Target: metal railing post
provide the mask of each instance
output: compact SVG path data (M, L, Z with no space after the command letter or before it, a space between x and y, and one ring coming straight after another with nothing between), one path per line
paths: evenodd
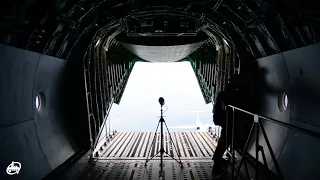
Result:
M285 179L284 178L282 174L279 166L277 162L277 160L275 156L270 143L267 136L263 126L260 121L259 124L259 125L261 129L265 140L267 145L273 161L279 176L280 176L281 179Z
M262 156L264 163L265 167L268 168L268 163L267 165L266 157L264 151L263 146L259 146L259 151L261 151Z
M260 179L259 178L258 176L259 172L259 119L258 115L255 114L254 116L254 120L256 135L256 144L255 149L256 147L255 152L256 150L255 154L256 152L255 156L256 154L256 163L255 176L256 180Z
M235 157L234 142L234 124L235 126L234 120L235 116L234 115L234 108L232 108L232 138L231 142L232 141L231 143L232 157L232 177L234 177L235 169L234 164L235 166Z
M250 132L245 145L244 150L242 153L242 158L239 165L236 175L235 177L232 171L232 175L233 179L237 179L238 176L245 158L245 154L247 153L248 145L252 136L252 131L254 126L255 128L255 157L256 163L255 174L255 178L258 179L259 177L259 151L264 149L263 148L263 147L259 145L259 136L260 134L259 129L261 129L262 133L267 145L273 161L278 174L282 180L283 179L284 179L279 166L278 164L270 143L267 136L262 123L261 124L260 118L267 120L267 121L275 123L289 128L297 130L306 134L320 138L320 134L301 128L276 120L258 115L244 110L231 105L227 105L232 108L233 112L233 125L234 127L234 109L235 109L254 116L254 121L251 127ZM232 156L234 156L234 128L233 126L232 129ZM264 152L263 152L262 153L264 164L268 169L268 167ZM233 167L232 167L234 170L234 161L232 161ZM246 166L246 170L247 172L247 168ZM248 176L248 171L247 174Z
M245 155L247 151L250 140L252 136L253 127L255 127L256 137L255 141L256 145L256 150L255 154L256 158L256 165L255 178L258 179L259 169L259 151L262 151L262 156L264 163L264 164L268 169L268 167L263 147L259 145L259 136L260 134L259 129L261 129L262 133L267 145L268 149L270 153L279 177L281 178L279 179L284 179L283 175L281 171L278 163L270 143L265 130L262 123L261 123L260 119L263 119L269 122L271 122L287 128L289 128L316 138L320 139L320 133L314 132L307 129L301 128L297 126L277 120L259 115L242 109L231 105L227 105L227 106L232 108L233 118L232 117L233 122L232 127L232 140L231 144L233 160L232 163L233 167L232 168L232 179L237 179L238 176L240 172L241 167L244 161ZM245 145L244 150L242 153L242 158L241 160L235 176L234 175L234 168L235 164L234 159L234 111L235 109L250 115L254 116L254 121L252 125ZM226 126L226 133L228 130L228 113L227 111ZM247 175L248 175L248 171L246 166Z
M251 179L249 173L248 168L246 162L244 162L244 164L247 176L247 179Z
M229 120L228 122L229 117L228 119L228 113L227 108L229 107L226 106L224 107L226 111L226 127L225 125L226 131L225 132L226 134L225 139L226 137L226 141L224 142L226 142L225 147L226 145L226 150L228 150L228 128Z
M281 121L266 117L259 115L258 116L258 117L265 120L282 126L295 130L304 134L306 134L314 137L320 139L320 133L308 130L308 129L301 128L297 126L287 123ZM242 109L231 105L227 105L230 107L234 107L235 109L248 114L253 115L255 114L248 111Z
M254 125L254 123L253 123L250 130L249 136L246 142L243 153L242 154L242 158L241 160L236 174L235 178L236 180L240 172L241 167L245 157L245 154L247 151L248 146L251 138Z

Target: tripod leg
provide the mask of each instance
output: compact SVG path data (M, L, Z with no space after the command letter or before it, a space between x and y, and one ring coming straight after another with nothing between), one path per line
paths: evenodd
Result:
M174 160L181 164L181 160L179 161L167 152L165 150L164 152Z
M161 150L159 151L153 156L149 159L148 158L145 164L146 167L146 164L150 161L160 153L161 153Z
M176 153L178 154L178 158L180 162L179 162L175 159L177 162L181 164L181 169L183 167L182 164L180 157L181 156L174 143L168 128L166 122L165 124L165 120L164 123L167 129L169 136L170 140L172 144L175 149ZM169 155L166 151L166 153L174 159L173 156Z
M161 121L159 121L156 129L154 135L151 145L149 151L147 155L147 159L146 160L145 167L147 164L146 163L149 161L148 158L152 148L154 146L156 138L157 132L160 122Z
M171 133L170 133L166 123L164 122L168 132L170 140L172 144L175 149L175 150L178 155L180 161L180 157L181 155L177 149L174 143L172 138Z

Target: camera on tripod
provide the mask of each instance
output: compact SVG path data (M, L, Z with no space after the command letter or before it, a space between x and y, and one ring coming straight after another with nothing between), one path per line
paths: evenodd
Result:
M167 125L164 119L163 118L163 111L162 107L165 103L164 98L160 96L159 100L158 100L161 106L161 114L160 119L157 126L153 139L152 144L149 151L147 155L147 160L146 158L145 166L147 166L147 163L155 157L160 153L160 172L159 178L163 178L163 154L165 153L174 160L178 162L181 166L179 167L183 168L182 162L181 161L179 152L176 147L173 141ZM166 127L169 135L170 141L175 149L178 155L178 159L174 158L174 157L164 150L164 146L163 129L163 125L164 123ZM160 123L160 149L154 156L149 159L149 155L152 148L152 147L156 145L156 136L159 125Z

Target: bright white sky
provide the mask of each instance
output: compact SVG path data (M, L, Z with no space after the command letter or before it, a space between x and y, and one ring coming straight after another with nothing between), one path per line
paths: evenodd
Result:
M202 94L193 70L189 62L166 63L153 63L137 62L134 67L121 100L120 105L114 104L110 112L109 118L111 119L111 129L128 132L154 132L158 123L160 114L160 105L158 101L159 97L163 97L165 100L165 104L169 109L164 114L165 118L164 118L168 126L178 126L195 125L196 121L196 113L187 112L190 111L201 110L205 112L199 113L199 118L202 124L213 124L212 119L212 103L205 104ZM169 129L170 132L177 131L195 131L195 129ZM167 110L165 106L163 110Z

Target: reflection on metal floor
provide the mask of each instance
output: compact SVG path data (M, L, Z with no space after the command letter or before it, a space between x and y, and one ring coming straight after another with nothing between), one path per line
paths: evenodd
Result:
M97 149L99 155L95 157L102 159L109 159L126 160L133 159L137 160L146 159L149 152L149 157L155 155L159 151L160 147L160 133L148 132L118 132L112 139L107 141L107 143L102 142L98 144ZM206 132L174 132L170 133L173 141L174 145L171 143L169 134L166 131L164 134L164 150L170 154L171 156L178 157L178 156L182 159L211 159L212 156L216 147L216 142L210 133ZM151 146L155 135L156 137L155 146ZM178 153L174 150L176 146ZM166 159L171 157L165 156ZM160 156L154 157L159 158Z

